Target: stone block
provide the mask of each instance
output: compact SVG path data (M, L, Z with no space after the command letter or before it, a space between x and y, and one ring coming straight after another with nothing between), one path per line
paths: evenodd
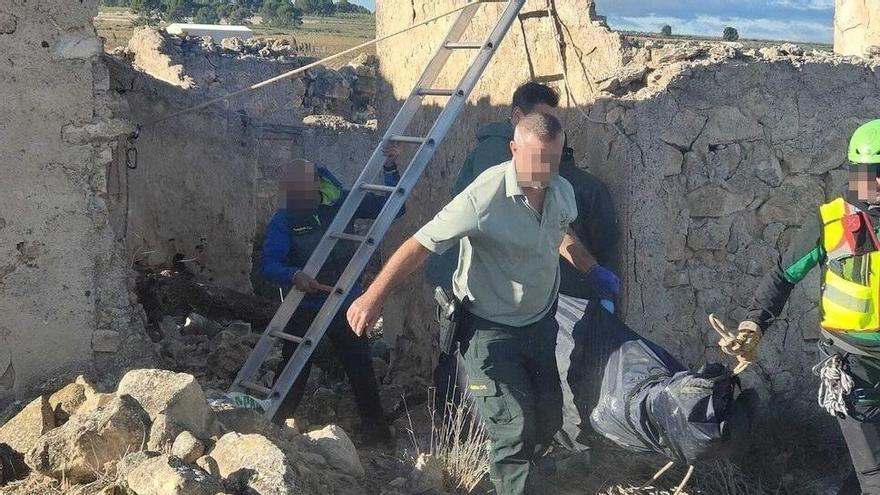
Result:
M92 350L96 352L108 352L113 353L118 351L120 344L120 334L118 331L106 330L97 330L93 333L92 342Z
M128 489L139 495L216 495L225 492L222 482L200 469L190 466L178 457L162 454L150 457L140 457L138 462L127 470L122 477Z
M75 416L62 426L54 429L42 436L33 448L27 453L26 461L33 470L59 480L64 479L76 483L88 483L97 479L99 473L103 472L106 464L117 461L127 454L143 449L148 434L150 422L149 417L139 403L129 395L120 395L109 402L106 406L88 414Z
M185 373L175 373L170 371L145 369L130 371L124 375L119 384L117 394L128 394L137 400L144 408L150 416L151 420L156 420L160 415L164 415L168 422L177 425L201 438L208 438L212 436L215 426L213 413L200 386L193 376ZM172 441L181 431L177 431L171 438Z
M204 443L187 430L178 435L174 441L171 454L191 464L204 455L205 451L205 447Z
M264 495L294 495L298 493L294 471L283 451L264 436L255 434L249 435L242 435L238 433L227 433L220 438L209 454L216 464L217 471L226 481L228 486L237 487L240 492L257 493Z
M365 473L356 449L346 433L343 429L336 425L329 425L325 428L307 433L306 436L314 442L319 452L327 459L330 464L335 466L342 471L350 475L358 477L364 476Z
M661 140L682 149L689 149L700 134L706 123L707 117L686 109L675 113L669 123L664 129L660 136Z
M717 218L726 216L741 210L745 209L749 202L749 199L735 194L719 186L707 185L688 194L686 199L691 217L712 217Z
M43 395L31 402L20 412L0 427L0 443L8 445L13 450L23 455L28 453L38 442L41 436L47 433L55 427L55 417L48 398Z

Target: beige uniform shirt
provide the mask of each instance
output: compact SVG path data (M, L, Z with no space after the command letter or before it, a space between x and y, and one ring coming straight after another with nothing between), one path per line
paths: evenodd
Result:
M415 239L427 249L439 255L460 241L461 247L457 269L453 277L454 294L460 299L469 298L472 302L470 312L484 319L510 326L524 326L538 321L550 310L556 299L559 286L559 246L568 226L578 217L573 187L564 179L557 176L546 191L542 214L530 207L518 183L514 163L510 161L488 169L448 204L427 224L414 235Z

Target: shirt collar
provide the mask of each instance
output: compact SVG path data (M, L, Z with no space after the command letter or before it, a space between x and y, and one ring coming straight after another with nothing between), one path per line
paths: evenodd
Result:
M508 164L505 173L505 179L506 193L507 197L514 197L523 195L522 189L518 183L515 165L513 160L508 162Z

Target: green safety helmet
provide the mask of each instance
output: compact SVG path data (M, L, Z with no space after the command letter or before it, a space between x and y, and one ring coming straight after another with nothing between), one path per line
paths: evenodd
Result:
M848 157L849 161L854 164L880 164L880 119L873 120L859 127L853 134L849 144Z

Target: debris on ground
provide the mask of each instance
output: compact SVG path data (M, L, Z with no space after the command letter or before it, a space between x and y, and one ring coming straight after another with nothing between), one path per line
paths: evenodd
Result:
M94 409L80 408L72 411L63 425L57 427L46 396L38 398L6 424L26 433L14 436L8 431L1 437L4 443L13 442L15 453L23 457L30 474L26 479L13 482L3 490L8 494L73 492L82 489L81 493L119 493L143 495L164 495L241 494L364 493L358 480L364 474L357 451L343 429L334 424L302 435L292 428L280 428L268 421L258 422L261 431L244 433L228 430L228 422L221 421L210 405L201 387L192 375L162 370L144 369L127 372L106 403ZM36 490L34 486L43 486L42 492Z

